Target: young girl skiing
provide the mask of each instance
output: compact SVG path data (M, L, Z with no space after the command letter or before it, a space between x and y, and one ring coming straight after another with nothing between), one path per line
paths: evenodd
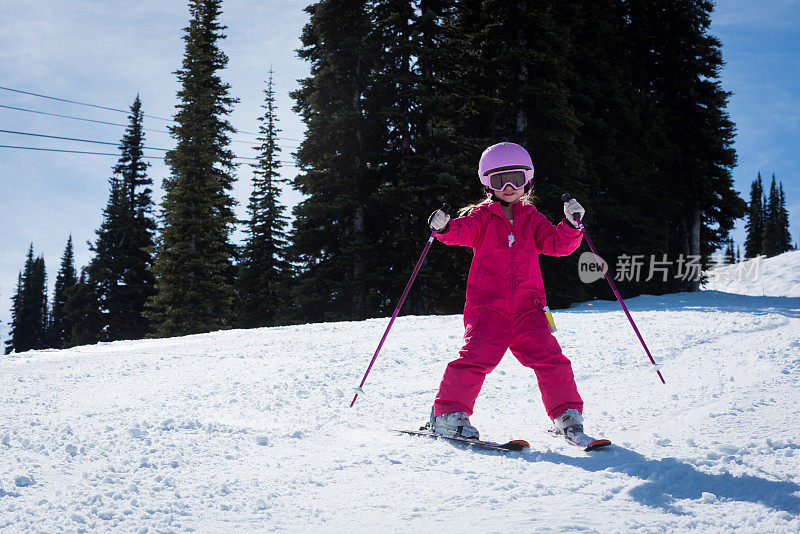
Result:
M538 255L565 256L578 249L583 233L562 221L555 227L526 200L531 189L534 170L530 155L521 145L505 142L488 147L479 160L478 175L489 197L464 216L452 220L440 209L429 218L429 225L443 244L472 247L474 254L468 277L464 313L465 343L457 358L448 364L432 409L430 427L438 434L478 439L480 432L468 421L485 378L498 364L508 348L524 366L534 369L545 407L558 432L569 438L582 433L582 400L577 390L570 362L563 354L549 327L547 305ZM565 219L576 227L575 214L582 219L585 211L575 199L564 204Z

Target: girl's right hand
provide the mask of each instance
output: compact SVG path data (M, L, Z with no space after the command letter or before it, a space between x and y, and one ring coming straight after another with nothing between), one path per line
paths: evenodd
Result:
M429 227L434 231L438 233L445 233L449 226L450 216L443 211L444 210L439 209L432 213L428 220Z

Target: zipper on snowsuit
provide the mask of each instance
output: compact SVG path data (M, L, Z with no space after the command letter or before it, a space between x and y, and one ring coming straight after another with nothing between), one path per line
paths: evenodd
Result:
M513 220L510 220L511 229L511 233L509 236L509 248L511 248L511 268L510 283L511 289L510 308L509 313L512 314L514 313L514 297L515 289L514 285L515 281L515 275L516 247L513 246L515 240L514 233L514 224ZM513 215L513 206L512 208L512 217Z

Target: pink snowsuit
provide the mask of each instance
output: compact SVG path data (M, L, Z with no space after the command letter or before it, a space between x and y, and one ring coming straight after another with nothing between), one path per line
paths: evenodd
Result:
M543 311L546 299L538 258L539 254L562 256L571 254L581 243L582 233L563 221L555 227L530 204L512 203L513 225L505 215L499 202L491 202L474 209L471 214L451 220L449 230L436 236L444 244L472 247L474 254L467 283L464 313L465 343L457 359L448 364L434 403L434 415L455 412L465 412L470 416L485 378L498 364L508 348L523 365L534 369L544 404L550 418L554 419L570 408L582 411L583 403L576 387L570 361L564 356L558 343L551 333Z

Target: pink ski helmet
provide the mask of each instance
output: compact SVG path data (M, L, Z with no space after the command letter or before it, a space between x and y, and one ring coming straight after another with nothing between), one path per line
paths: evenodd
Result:
M523 186L527 186L533 179L534 171L532 160L528 152L520 145L510 142L503 142L488 147L482 154L479 162L478 173L481 182L485 187L499 192L508 182L517 189ZM508 171L522 171L523 175L516 173Z

